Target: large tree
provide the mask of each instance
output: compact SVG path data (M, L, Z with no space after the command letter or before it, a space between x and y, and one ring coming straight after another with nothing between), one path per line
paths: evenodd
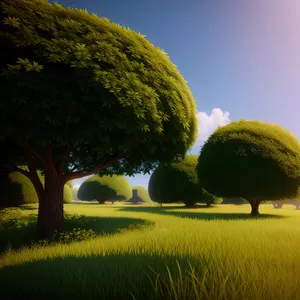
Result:
M140 34L82 10L66 9L60 5L38 0L2 0L0 4L0 44L1 50L0 67L1 71L0 90L0 116L1 122L0 143L4 145L13 144L16 150L13 157L4 163L4 167L12 171L18 171L28 177L34 185L39 199L39 206L37 230L40 235L47 236L51 231L61 229L63 225L63 185L70 180L97 173L106 174L131 174L150 171L161 161L169 161L178 156L182 156L194 143L197 133L196 104L187 83L165 53L151 44ZM40 181L37 175L37 168L45 174L45 187ZM21 162L28 166L29 171L22 170L16 166Z
M245 199L250 203L252 208L251 214L255 215L259 214L259 203L265 199L272 200L286 199L295 197L299 194L300 172L300 145L297 139L288 131L277 125L255 121L248 121L242 120L238 122L233 122L216 130L205 143L199 156L197 169L199 178L204 188L218 196L225 197L241 197Z
M149 194L153 201L159 203L166 203L183 202L187 206L193 206L195 203L203 201L203 190L199 183L196 169L198 157L198 155L187 155L183 158L176 159L170 163L162 163L155 169L150 178L148 186Z
M127 179L123 176L111 175L113 176L104 176L94 175L83 182L79 188L77 195L79 200L83 200L87 201L96 200L101 204L103 204L107 201L112 201L112 203L115 201L124 201L129 200L132 196L132 189Z

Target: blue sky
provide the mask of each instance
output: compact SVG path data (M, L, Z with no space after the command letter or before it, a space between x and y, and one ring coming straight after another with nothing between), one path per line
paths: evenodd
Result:
M300 99L300 0L294 0L187 0L183 1L159 0L60 0L63 5L78 8L85 8L89 11L108 18L112 21L146 35L147 40L165 50L189 84L197 102L199 125L199 138L191 153L198 153L202 143L218 125L225 125L231 120L252 119L276 123L291 131L295 136L300 137L300 121L299 117ZM132 185L148 185L149 176L138 175L128 178ZM74 180L75 185L80 184L84 179Z

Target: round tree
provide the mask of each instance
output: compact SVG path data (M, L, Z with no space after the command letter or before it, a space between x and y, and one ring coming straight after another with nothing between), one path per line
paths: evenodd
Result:
M197 135L196 105L193 96L184 79L165 53L151 44L140 34L82 10L66 9L60 5L38 0L2 0L0 4L0 44L1 50L0 111L1 125L0 140L2 144L13 143L22 148L5 167L11 171L19 171L33 182L39 198L38 231L42 236L46 236L54 230L61 230L63 223L63 185L70 180L94 174L131 174L151 171L160 162L170 161L175 157L182 156L193 144ZM47 178L44 188L37 176L36 169L41 169ZM20 170L16 163L21 160L29 167L29 171Z
M295 197L299 194L300 172L300 145L296 138L288 131L277 125L255 121L248 121L242 120L238 122L233 122L216 130L205 143L201 151L198 162L197 170L199 179L204 188L216 195L224 197L240 197L246 199L251 205L252 209L251 214L258 215L260 202L266 199L271 200L287 199Z
M132 189L128 181L125 177L121 176L114 175L110 176L103 176L95 175L83 182L80 187L77 194L79 200L83 200L87 201L96 200L101 204L103 204L107 201L112 201L112 203L115 201L124 201L129 200L132 196Z
M67 183L64 187L63 202L66 203L71 203L72 201L72 192L70 187Z
M38 197L34 187L32 183L27 177L22 174L18 172L13 172L8 175L9 181L9 186L10 186L17 189L15 190L11 190L12 194L8 195L9 198L15 198L11 200L13 204L14 202L14 206L22 205L23 204L27 204L38 203ZM39 179L43 182L44 178L42 174L38 172ZM28 170L26 166L17 166L23 170Z
M150 197L154 202L163 203L183 202L187 206L192 206L201 200L202 194L202 189L199 184L196 169L198 155L186 155L185 158L178 159L169 164L162 164L157 167L150 177L148 188Z
M73 188L74 184L72 180L71 180L67 182L66 181L66 186L67 184L70 188L71 190Z
M132 198L131 198L127 201L135 204L142 203L146 203L148 204L153 203L149 195L148 191L145 187L141 186L136 186L132 187Z
M79 200L77 196L77 195L79 188L75 187L74 187L71 189L72 193L72 199L75 200Z

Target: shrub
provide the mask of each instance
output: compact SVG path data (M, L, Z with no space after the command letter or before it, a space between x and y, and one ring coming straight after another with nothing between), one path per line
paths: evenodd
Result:
M119 176L115 175L111 176L103 176L95 175L83 182L79 188L77 196L78 196L78 199L87 201L96 200L101 204L105 203L105 201L124 201L129 200L132 196L132 189L127 179L123 176Z
M72 192L70 187L67 183L64 187L64 194L63 198L64 196L63 200L64 198L63 202L66 203L71 203L72 201Z

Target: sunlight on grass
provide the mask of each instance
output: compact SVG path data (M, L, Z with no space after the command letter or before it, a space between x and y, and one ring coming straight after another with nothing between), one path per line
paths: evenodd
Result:
M51 294L51 286L59 287L62 279L65 286L55 290L58 299L66 298L68 294L68 287L72 287L72 294L75 299L115 298L130 299L296 299L300 282L300 241L299 237L300 223L299 213L291 205L279 210L272 209L272 205L261 205L262 216L258 218L249 218L249 206L220 205L216 207L187 209L181 206L151 207L142 206L71 204L65 206L65 211L70 214L84 215L96 221L85 223L98 233L103 225L111 229L109 234L103 233L92 239L65 244L60 243L47 246L37 246L4 252L0 260L0 282L22 282L21 288L13 291L17 296L27 292L43 298ZM26 208L22 211L27 215L37 211ZM4 293L11 287L8 283L1 287ZM125 220L141 225L131 227ZM118 229L123 223L123 229ZM46 273L45 277L40 273Z

